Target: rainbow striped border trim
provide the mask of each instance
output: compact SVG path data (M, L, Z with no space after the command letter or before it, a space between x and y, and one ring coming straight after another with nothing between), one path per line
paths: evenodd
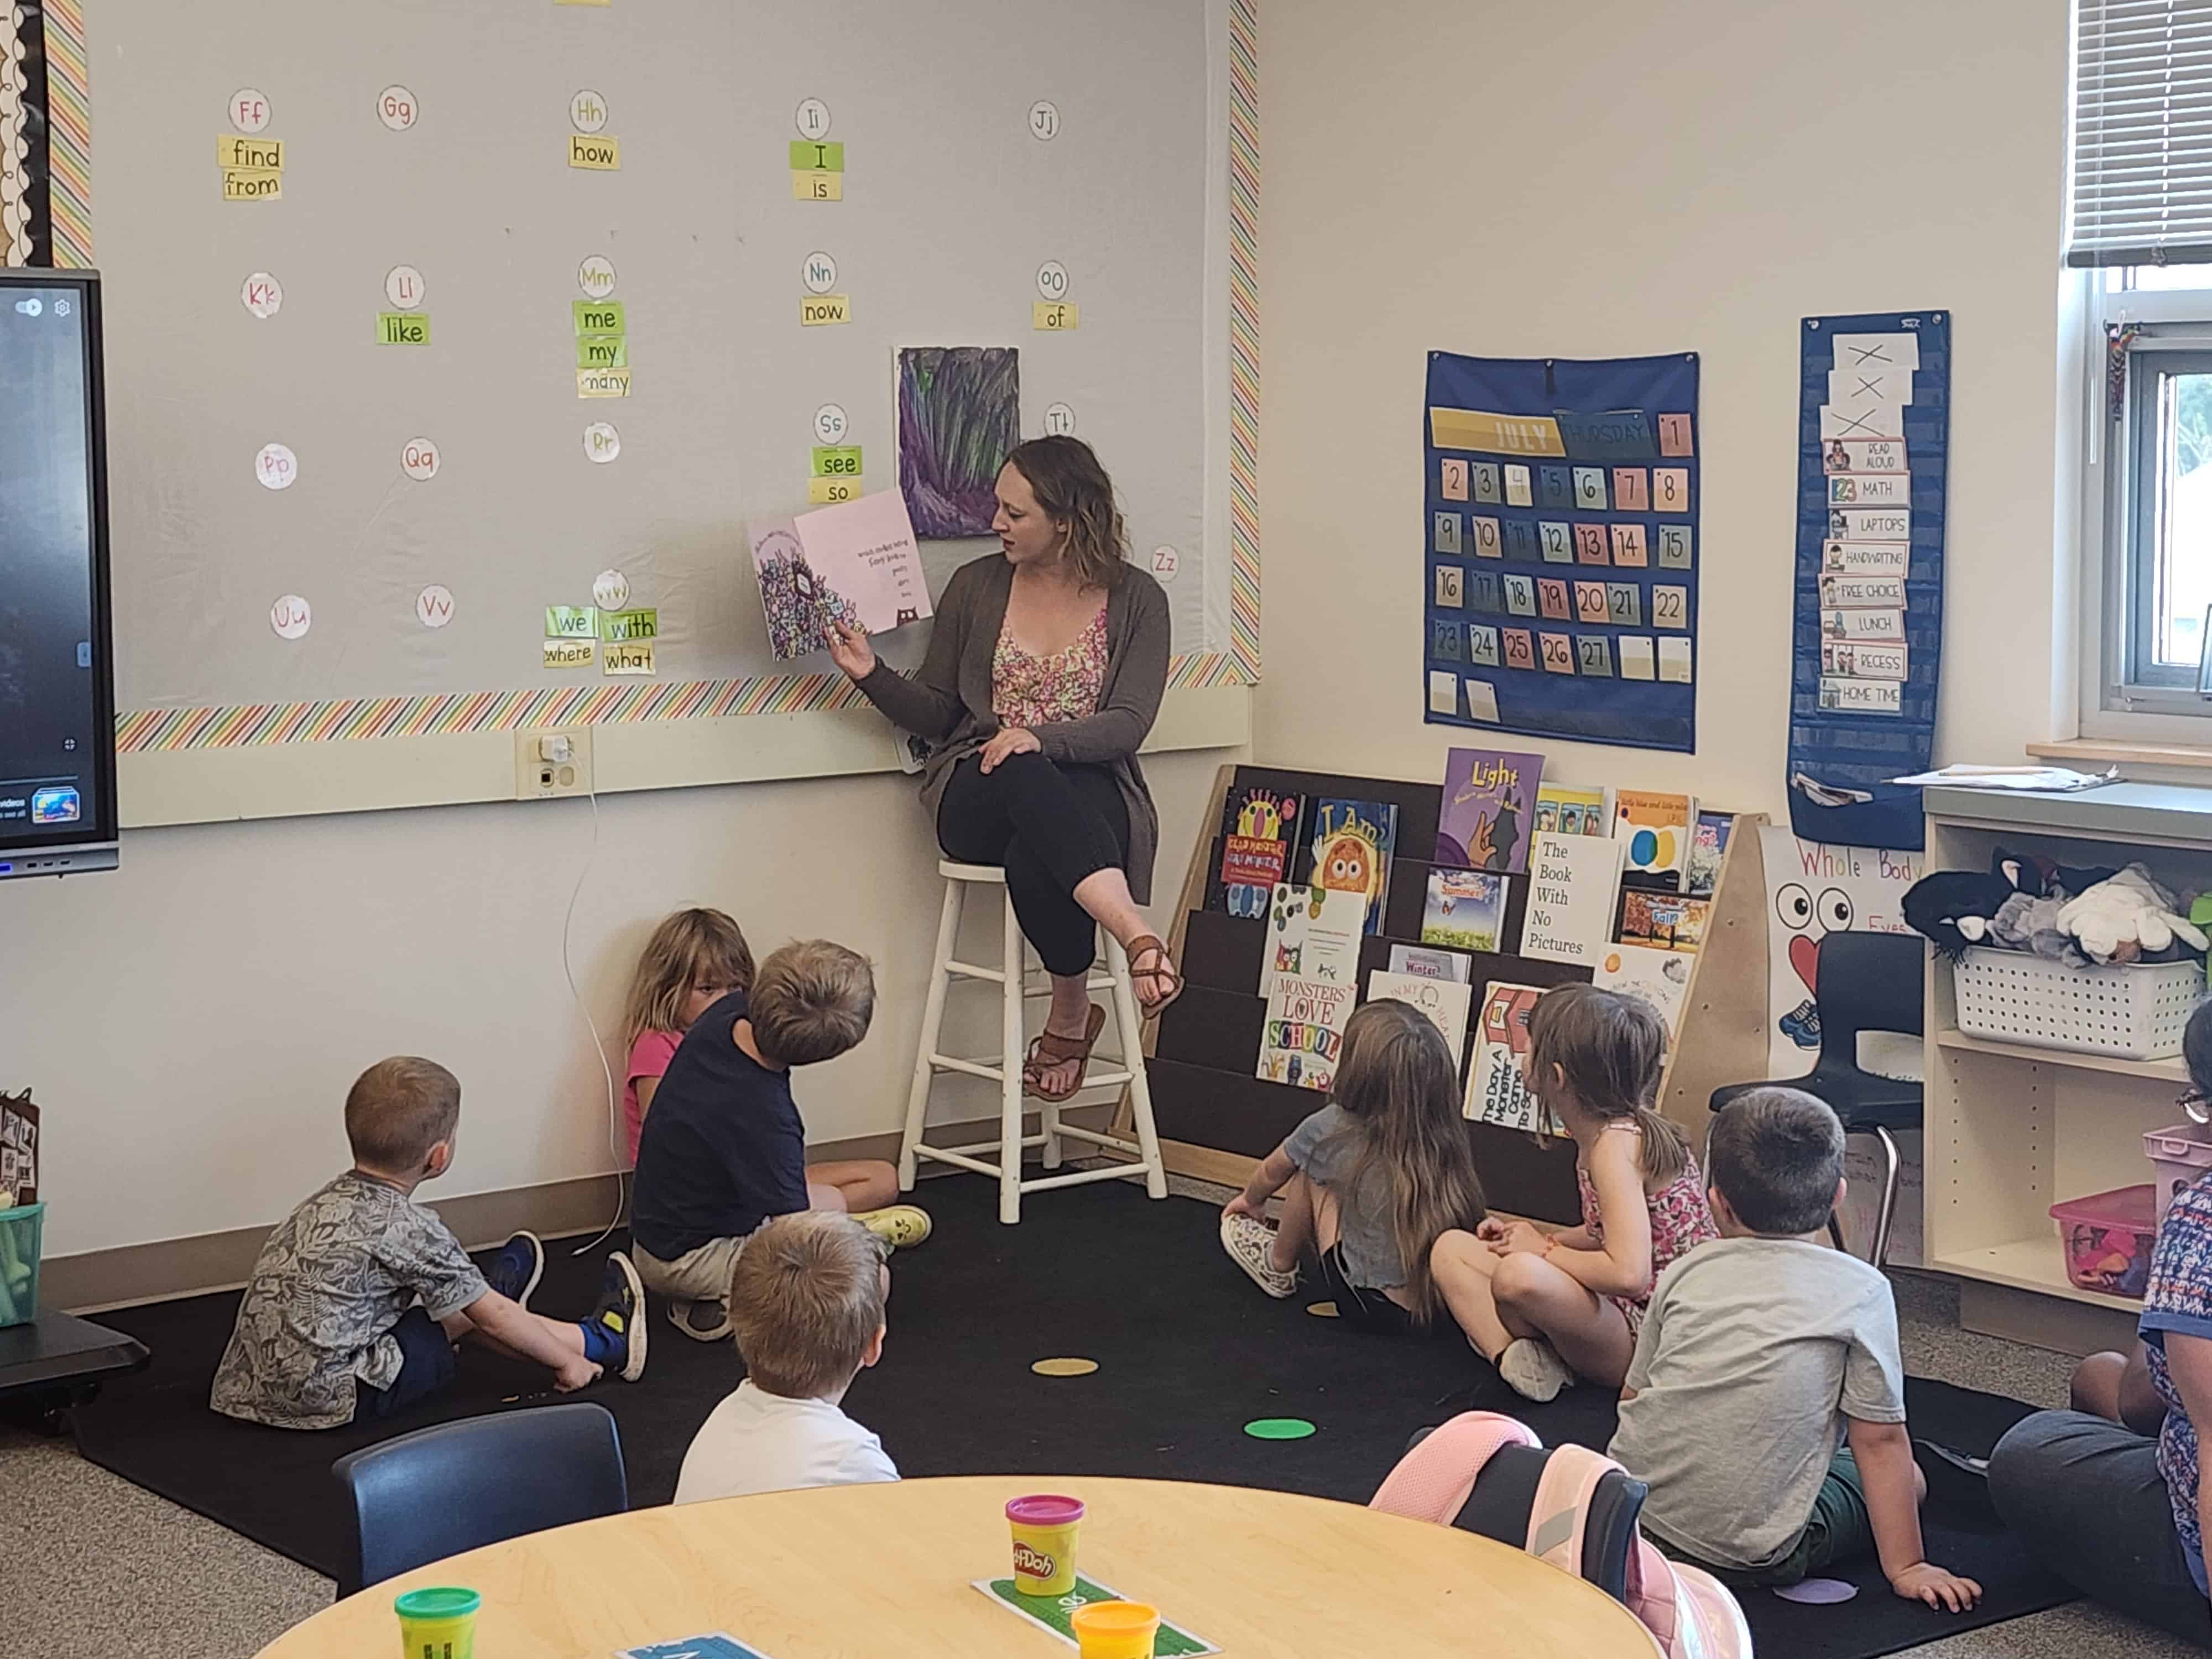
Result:
M1231 293L1231 650L1245 683L1260 682L1260 550L1257 474L1260 395L1259 356L1258 222L1260 196L1257 0L1230 0L1230 216Z
M45 0L46 46L48 81L49 217L53 267L88 269L94 264L90 205L90 126L88 58L82 0Z
M867 700L841 675L814 674L660 683L611 683L540 690L143 710L119 715L116 745L120 753L167 752L602 724L624 724L757 715L865 707ZM1226 653L1180 656L1170 661L1170 687L1202 688L1244 684L1237 659Z
M148 753L600 724L623 724L790 713L863 707L866 700L840 675L810 674L660 683L584 685L534 690L127 711L118 714L117 747L119 753ZM1259 416L1257 0L1230 0L1230 140L1231 592L1230 652L1182 654L1170 659L1169 688L1200 689L1259 683L1260 567L1257 469ZM53 66L53 237L57 265L91 264L88 184L89 126L81 0L48 0L49 49Z

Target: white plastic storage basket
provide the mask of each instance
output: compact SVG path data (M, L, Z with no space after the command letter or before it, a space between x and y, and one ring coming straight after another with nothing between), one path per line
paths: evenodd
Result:
M1954 968L1958 1028L1967 1035L2130 1060L2160 1059L2179 1054L2187 1018L2205 991L2204 965L2195 959L2165 964L2075 968L2033 954L1978 947L1969 949Z

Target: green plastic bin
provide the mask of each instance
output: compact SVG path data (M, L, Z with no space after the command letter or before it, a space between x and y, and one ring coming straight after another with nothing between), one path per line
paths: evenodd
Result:
M40 1254L45 1204L40 1202L0 1211L0 1328L30 1323L38 1313Z

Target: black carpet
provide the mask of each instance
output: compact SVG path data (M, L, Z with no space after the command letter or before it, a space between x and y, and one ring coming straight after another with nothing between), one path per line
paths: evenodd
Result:
M1216 1210L1192 1200L1148 1201L1133 1184L1116 1182L1032 1196L1018 1228L997 1224L992 1184L963 1176L927 1182L918 1194L937 1222L932 1241L896 1261L885 1360L858 1379L846 1403L910 1477L983 1472L1127 1475L1267 1486L1364 1503L1415 1430L1464 1409L1504 1409L1526 1420L1548 1442L1605 1446L1614 1422L1612 1396L1584 1388L1540 1407L1516 1400L1461 1342L1382 1339L1306 1313L1309 1297L1270 1303L1219 1254ZM153 1350L151 1369L116 1381L76 1418L78 1445L92 1462L332 1577L342 1539L329 1463L361 1444L442 1420L540 1403L543 1373L471 1350L454 1391L375 1430L294 1433L238 1424L206 1409L207 1388L237 1305L235 1293L180 1300L101 1316ZM1742 1597L1760 1652L1800 1659L1865 1659L2057 1605L2073 1592L2033 1567L2010 1537L1933 1509L1925 1521L1929 1556L1982 1582L1985 1600L1971 1615L1944 1615L1894 1597L1872 1561L1853 1577L1861 1595L1839 1608L1798 1607L1760 1591ZM742 1373L730 1344L695 1344L656 1316L646 1379L588 1390L618 1418L634 1506L667 1502L692 1432ZM1916 1380L1908 1389L1913 1433L1978 1455L2029 1408L1998 1397ZM555 1244L532 1306L551 1316L585 1311L597 1282L598 1255L578 1260ZM1264 1416L1303 1416L1320 1429L1304 1442L1261 1442L1242 1434L1243 1423ZM1030 1364L1056 1355L1093 1358L1102 1369L1086 1378L1041 1379Z

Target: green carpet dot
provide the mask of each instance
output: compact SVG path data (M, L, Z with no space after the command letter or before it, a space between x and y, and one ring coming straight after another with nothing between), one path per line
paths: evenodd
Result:
M1253 1420L1244 1425L1244 1431L1249 1437L1266 1440L1295 1440L1311 1437L1317 1431L1315 1425L1307 1420L1293 1418L1268 1418Z

